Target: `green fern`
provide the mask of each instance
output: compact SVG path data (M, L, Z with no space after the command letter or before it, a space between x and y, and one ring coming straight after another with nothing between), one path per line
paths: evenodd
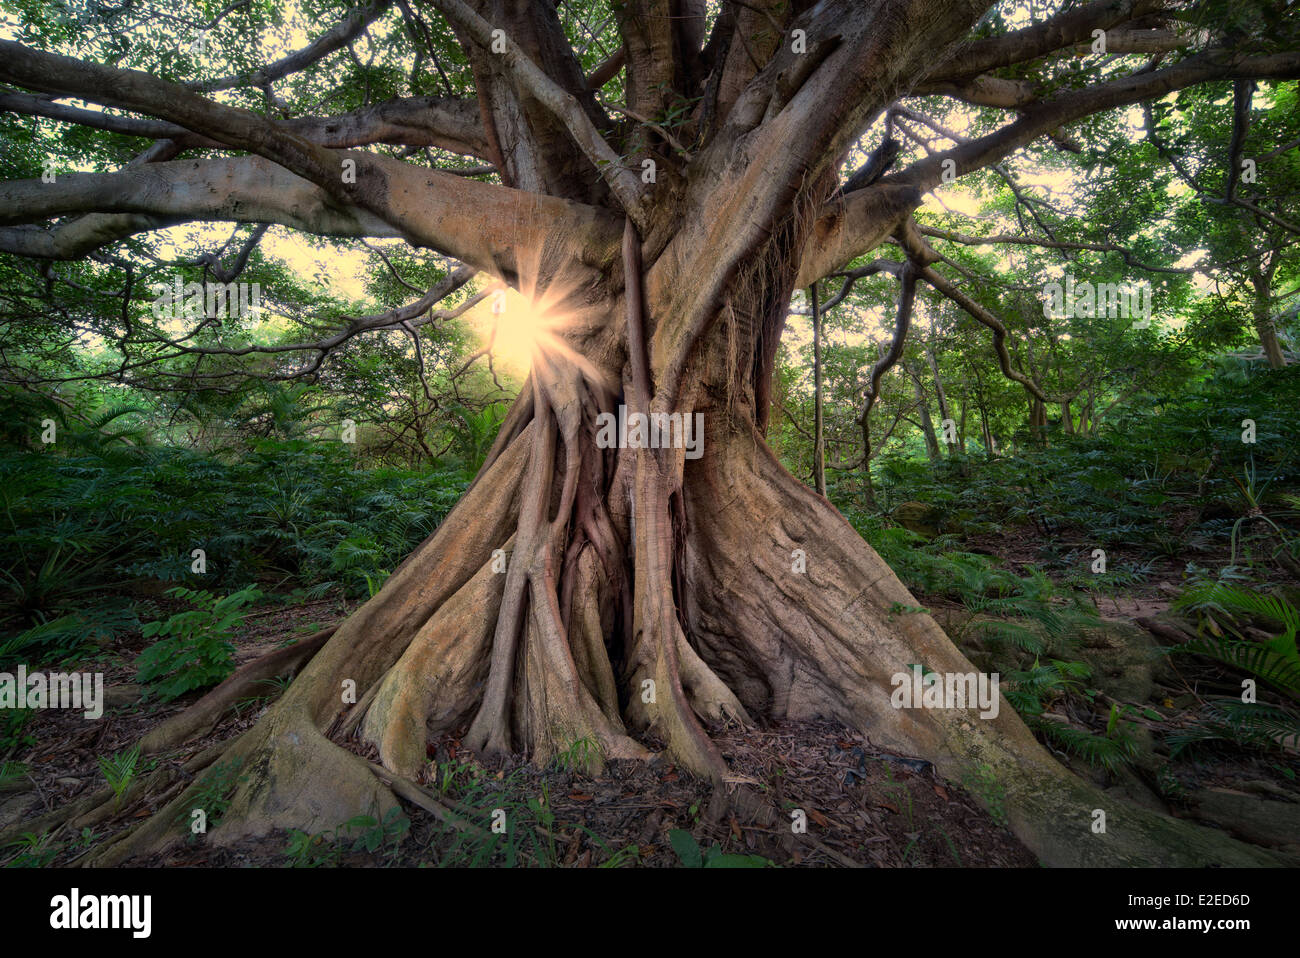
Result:
M1300 700L1300 654L1297 650L1297 633L1300 629L1300 610L1286 599L1221 582L1195 586L1174 603L1176 609L1201 613L1216 611L1223 620L1233 621L1253 618L1281 625L1281 632L1266 641L1257 641L1243 636L1239 627L1236 635L1216 635L1201 633L1194 639L1178 647L1175 651L1201 654L1258 677L1290 696Z

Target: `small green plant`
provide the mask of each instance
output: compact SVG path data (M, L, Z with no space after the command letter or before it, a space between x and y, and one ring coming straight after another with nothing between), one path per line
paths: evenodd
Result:
M127 791L137 776L140 753L140 746L138 742L134 747L127 751L110 756L99 756L98 763L107 783L114 793L114 807L119 808Z
M164 636L140 655L137 679L149 685L153 694L163 701L169 701L191 691L215 685L234 671L234 647L230 639L236 627L247 614L246 610L262 593L252 586L218 599L206 591L178 587L168 590L167 594L187 602L192 608L162 621L149 622L142 630L145 637Z
M1174 601L1175 608L1197 614L1207 626L1212 621L1217 624L1219 635L1204 628L1194 640L1177 647L1174 651L1201 654L1254 675L1296 700L1300 700L1300 652L1297 648L1297 634L1300 630L1300 609L1286 599L1223 582L1199 584ZM1275 634L1262 641L1255 639L1245 630L1256 623Z
M376 853L383 849L386 861L392 865L400 851L400 846L410 829L410 820L398 807L389 810L381 821L370 815L356 816L343 823L337 828L314 834L295 829L291 830L285 852L290 867L309 868L338 866L347 851Z
M62 849L53 843L51 834L38 835L29 832L24 834L17 840L6 845L5 849L17 849L17 854L4 866L11 868L42 868L48 866Z
M333 831L314 834L295 829L289 831L289 841L285 851L288 861L289 867L304 868L329 867L337 865L342 853L335 843Z
M1243 748L1268 752L1279 752L1300 744L1300 719L1288 710L1260 702L1247 703L1233 698L1216 698L1206 702L1192 723L1165 736L1172 757L1185 751L1217 743L1229 743Z
M963 784L970 792L978 797L987 809L991 817L998 825L1006 826L1008 819L1005 808L1005 788L997 778L991 767L986 764L982 764L972 769L968 769L963 776Z
M96 832L90 827L83 827L78 837L72 840L69 844L70 850L79 851L88 849L103 837L102 833Z
M188 827L194 809L201 809L205 814L207 828L214 828L219 825L231 802L233 793L238 784L247 781L247 776L238 775L243 760L237 758L214 766L194 788L189 802L179 812L176 819L178 824ZM189 837L192 842L197 836L191 832Z
M340 830L357 832L351 846L353 852L365 851L372 854L386 848L385 856L390 862L395 859L411 825L409 818L399 808L393 807L387 812L382 821L368 815L357 816L344 823Z
M16 788L26 777L29 771L25 764L15 761L0 761L0 793Z
M573 742L569 748L557 754L555 760L556 766L563 771L590 774L596 771L602 763L601 755L598 743L590 737L582 737Z
M724 853L716 841L708 850L703 849L693 835L688 831L681 829L669 830L669 840L683 867L690 868L761 868L775 865L772 861L762 856Z
M30 709L0 709L0 752L11 752L34 745L36 740L28 727L35 716L35 711Z

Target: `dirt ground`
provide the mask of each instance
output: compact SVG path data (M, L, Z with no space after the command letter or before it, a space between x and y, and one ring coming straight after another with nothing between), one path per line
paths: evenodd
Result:
M203 836L182 839L164 854L130 864L180 866L464 866L674 867L700 863L828 867L1035 867L1036 858L963 787L939 778L930 763L884 752L859 733L830 722L799 722L760 728L714 728L713 735L739 782L768 810L767 818L711 813L711 787L684 771L662 763L611 762L601 777L587 776L579 756L567 766L536 769L522 761L482 762L462 750L455 736L432 743L420 785L442 811L437 815L404 801L405 821L343 823L316 836L280 834L222 849ZM0 831L94 792L105 784L98 757L126 752L147 730L197 699L197 693L162 706L143 698L134 681L134 660L147 642L138 636L79 667L105 671L106 717L90 724L77 712L45 711L29 727L37 743L7 757L28 765L26 780L0 794ZM1300 810L1300 788L1280 764L1242 755L1180 764L1173 786L1220 799L1250 794ZM45 840L0 849L0 863L57 866L73 863L90 848L148 816L175 794L175 788L129 803L83 829L63 828ZM342 619L350 609L335 600L262 610L249 617L238 639L237 660L241 664ZM267 682L264 694L243 700L212 733L176 751L141 760L141 773L188 757L251 726L281 690ZM1136 596L1098 602L1104 617L1127 620L1162 609L1158 586ZM1158 706L1180 690L1156 687L1152 703ZM494 833L494 814L503 814L509 827ZM1201 679L1193 679L1182 692L1194 699ZM942 622L942 602L929 602ZM1173 814L1197 814L1171 805Z

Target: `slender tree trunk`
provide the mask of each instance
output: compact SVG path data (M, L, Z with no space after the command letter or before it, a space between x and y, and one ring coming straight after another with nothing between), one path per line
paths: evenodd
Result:
M926 446L928 459L931 463L938 461L941 457L940 447L928 406L928 401L919 377L910 365L903 360L902 365L904 370L912 382L919 413L919 417Z
M1269 268L1252 272L1250 279L1254 290L1252 309L1254 323L1266 360L1272 369L1283 368L1287 363L1280 344L1272 312L1271 281L1276 265L1270 264Z
M932 349L927 345L925 351L925 356L935 384L936 399L940 415L940 426L946 437L948 431L946 424L953 421L950 413L945 390L937 361ZM947 449L948 454L952 455L956 450L956 443L945 441L944 445Z
M812 316L813 332L814 402L814 478L816 491L822 496L826 496L822 368L821 359L821 334L822 324L817 283L808 286L808 293Z

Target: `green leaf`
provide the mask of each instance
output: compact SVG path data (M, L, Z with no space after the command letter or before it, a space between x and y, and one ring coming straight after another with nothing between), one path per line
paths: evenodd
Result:
M683 866L689 868L698 868L703 867L703 858L700 846L692 834L688 831L680 829L669 830L669 842L681 861Z

